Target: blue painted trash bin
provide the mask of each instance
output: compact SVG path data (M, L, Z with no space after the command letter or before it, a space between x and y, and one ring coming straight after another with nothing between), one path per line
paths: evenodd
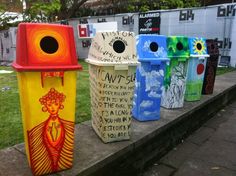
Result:
M188 64L187 75L186 85L185 98L186 101L196 101L200 100L202 92L203 81L204 77L206 64L206 60L209 55L207 54L207 50L206 41L204 38L192 37L193 38L189 38L189 42L190 56Z
M157 120L160 118L160 110L161 96L163 87L164 75L166 64L170 61L167 57L166 38L165 36L153 35L139 35L137 37L136 44L138 60L141 64L137 67L136 76L135 89L134 94L132 114L134 118L140 121L144 121Z

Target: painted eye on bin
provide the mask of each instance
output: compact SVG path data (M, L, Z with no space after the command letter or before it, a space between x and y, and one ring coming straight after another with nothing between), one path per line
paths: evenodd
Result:
M59 46L57 40L54 38L50 36L46 36L42 38L40 42L40 46L43 51L48 54L52 54L56 52L57 51Z
M125 49L125 45L124 42L123 42L120 40L116 40L113 44L113 48L115 52L119 53L123 53Z
M176 46L177 49L179 50L183 50L183 44L180 42L178 42Z
M156 52L158 49L158 44L156 42L152 42L150 45L150 49L152 52Z
M198 50L202 50L202 45L199 43L198 42L196 46Z

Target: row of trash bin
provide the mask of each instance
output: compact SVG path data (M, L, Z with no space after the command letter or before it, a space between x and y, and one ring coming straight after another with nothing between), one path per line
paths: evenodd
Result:
M206 40L203 38L190 38L182 36L172 36L168 37L159 35L138 35L135 40L134 33L128 32L98 32L92 42L87 61L89 63L92 118L92 124L93 128L104 143L123 140L130 138L129 129L132 116L139 121L145 121L158 120L160 117L160 106L168 109L181 108L184 106L184 100L189 101L195 101L200 100L202 94L209 94L213 92L215 77L219 54L217 44L214 40ZM211 53L209 58L208 51ZM137 61L135 56L137 52ZM129 79L134 77L137 79Z
M183 107L184 100L189 101L200 100L202 94L211 94L213 90L218 57L218 50L217 45L214 41L201 38L189 38L181 36L139 35L135 41L135 33L123 31L98 32L92 41L87 61L89 65L92 127L104 143L130 139L130 126L132 116L139 121L159 120L160 116L160 106L171 109ZM34 175L41 175L55 172L71 168L73 159L75 102L76 92L76 70L83 69L77 62L75 45L72 27L61 25L26 23L22 23L18 26L16 59L13 66L17 73L19 87L26 151L30 166Z

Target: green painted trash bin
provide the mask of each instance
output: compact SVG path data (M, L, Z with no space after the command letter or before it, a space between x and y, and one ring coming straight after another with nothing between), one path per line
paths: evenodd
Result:
M192 37L194 38L189 38L190 57L189 59L187 73L187 80L186 85L185 100L188 101L196 101L200 100L202 92L203 81L205 72L206 60L209 56L207 53L206 41L204 38Z
M186 80L187 66L189 57L189 53L188 38L183 36L172 36L167 38L167 47L168 57L170 60L170 64L168 65L167 66L165 74L164 83L164 87L162 93L162 95L161 106L165 108L179 108L183 107L184 103L184 96L185 92Z

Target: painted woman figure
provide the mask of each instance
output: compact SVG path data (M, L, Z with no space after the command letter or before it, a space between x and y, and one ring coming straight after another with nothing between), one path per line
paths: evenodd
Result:
M35 175L40 175L46 173L50 173L66 169L72 167L73 152L74 122L64 120L59 117L59 110L62 110L64 108L63 103L66 97L63 93L60 93L53 88L51 88L49 92L38 100L43 105L42 110L44 112L48 112L49 116L47 120L38 125L29 131L28 130L28 134L30 157L31 167Z

